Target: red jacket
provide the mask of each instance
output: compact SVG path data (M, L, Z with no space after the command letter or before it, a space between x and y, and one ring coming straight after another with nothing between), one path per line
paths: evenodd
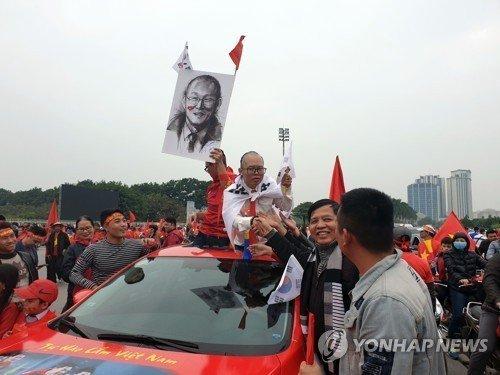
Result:
M416 271L426 284L434 282L434 278L428 262L416 255L410 252L402 252L402 259L404 260Z
M26 322L26 316L23 312L19 313L16 321L12 328L10 336L25 331L29 327L33 327L42 324L44 324L55 318L57 315L53 311L49 310L40 320L30 323Z
M182 244L184 237L182 232L178 228L166 233L162 243L162 247L168 247L170 246Z
M0 340L4 335L6 333L11 331L17 319L20 314L20 311L15 303L9 303L3 310L0 314Z
M227 166L225 174L219 176L219 179L211 182L207 188L206 193L206 200L207 210L205 211L205 215L199 229L200 232L206 235L220 237L228 237L222 216L223 194L225 189L233 183L236 177L231 168Z

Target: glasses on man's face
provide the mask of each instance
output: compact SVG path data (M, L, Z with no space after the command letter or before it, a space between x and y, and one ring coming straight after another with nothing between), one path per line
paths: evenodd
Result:
M247 173L252 174L265 174L267 169L268 168L262 167L250 167L246 168Z
M192 96L194 97L186 97L187 102L189 105L196 106L201 102L203 107L207 108L211 108L215 105L216 99L210 97L200 98L196 97Z

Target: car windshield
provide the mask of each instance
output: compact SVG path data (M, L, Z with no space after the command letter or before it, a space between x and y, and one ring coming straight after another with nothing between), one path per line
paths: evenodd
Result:
M260 355L273 354L284 350L290 343L292 320L292 303L267 304L268 297L278 285L285 265L275 262L209 258L165 257L152 257L140 261L132 268L125 272L104 288L96 293L71 313L71 319L91 338L96 338L100 334L144 335L162 339L176 340L197 344L201 353L244 355Z

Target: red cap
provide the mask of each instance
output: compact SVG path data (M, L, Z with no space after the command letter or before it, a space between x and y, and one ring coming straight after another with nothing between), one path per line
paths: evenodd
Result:
M58 290L57 285L53 282L49 280L45 279L38 279L33 282L28 286L20 288L15 288L15 293L22 299L33 299L38 298L50 304L54 302L57 298L58 294Z

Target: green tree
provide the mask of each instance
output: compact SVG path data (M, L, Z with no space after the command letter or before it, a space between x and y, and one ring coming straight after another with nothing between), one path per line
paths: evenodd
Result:
M308 219L308 215L307 214L310 207L313 203L308 201L300 204L295 207L292 211L292 217L298 224L302 225L306 225Z
M418 220L417 221L417 225L420 226L427 225L427 224L431 225L436 226L436 222L430 218L429 217L425 217Z
M394 217L395 221L402 222L413 222L417 219L417 215L416 213L407 203L403 202L399 199L391 198L393 203L394 211Z
M142 219L157 220L170 216L182 221L185 219L186 212L185 207L178 201L160 194L156 193L148 195L144 198L144 206L143 211L139 213L142 214Z

